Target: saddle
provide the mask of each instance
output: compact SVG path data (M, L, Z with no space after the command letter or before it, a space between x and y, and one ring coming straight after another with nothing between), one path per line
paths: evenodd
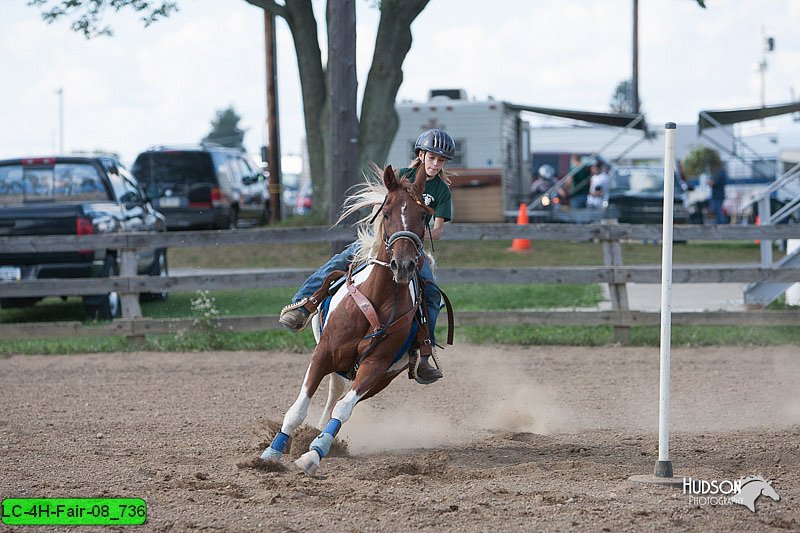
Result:
M318 290L305 300L295 305L306 309L310 315L314 314L326 299L337 293L345 285L349 294L370 323L371 331L362 341L364 345L359 345L360 354L351 371L347 373L347 379L353 379L360 363L388 333L411 322L414 333L414 349L409 350L409 377L414 378L413 372L416 368L416 358L420 356L432 356L438 365L430 338L427 314L427 308L424 304L425 283L419 283L419 305L389 324L381 324L373 305L357 288L351 280L354 274L364 269L369 265L365 263L358 266L351 264L349 271L337 270L328 275ZM451 302L445 293L439 288L446 307L448 323L447 345L453 345L454 323L454 314ZM407 345L398 355L402 355L408 348Z

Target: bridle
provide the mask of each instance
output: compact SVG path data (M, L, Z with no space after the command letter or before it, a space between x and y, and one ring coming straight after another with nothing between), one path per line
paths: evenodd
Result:
M386 252L391 256L393 255L393 246L398 240L405 239L411 241L414 245L416 249L416 258L418 262L424 251L424 246L423 239L418 235L412 231L404 230L398 231L389 236L386 232L385 227L383 227L383 234L382 238ZM388 194L384 199L380 206L375 212L370 220L369 225L373 223L379 214L382 212L388 198ZM419 205L427 209L428 207L412 194L412 199ZM372 260L373 263L388 267L389 265L377 260Z

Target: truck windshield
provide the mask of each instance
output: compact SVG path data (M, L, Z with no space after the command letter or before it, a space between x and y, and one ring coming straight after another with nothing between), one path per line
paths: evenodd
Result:
M50 166L27 166L16 164L0 166L0 204L9 204L34 201L104 201L109 199L108 192L97 169L92 164L70 163L58 163Z

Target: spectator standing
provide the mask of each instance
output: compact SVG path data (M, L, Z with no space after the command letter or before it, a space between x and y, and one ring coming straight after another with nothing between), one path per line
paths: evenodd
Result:
M723 205L725 198L725 189L727 182L727 174L723 164L721 164L711 171L713 172L707 182L711 189L711 207L715 214L716 224L727 224L728 220L723 211Z
M592 163L591 170L591 176L589 182L589 190L587 200L587 207L596 208L602 208L603 200L608 183L609 178L601 161L596 160Z
M581 157L577 154L573 154L570 159L570 170L571 176L565 181L565 187L570 197L570 207L575 208L585 208L587 205L587 200L590 175L589 169L582 161Z

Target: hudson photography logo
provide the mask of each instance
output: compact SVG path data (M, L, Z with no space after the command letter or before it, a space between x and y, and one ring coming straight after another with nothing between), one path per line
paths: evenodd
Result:
M689 495L689 503L693 505L741 505L747 507L751 512L755 512L755 504L757 499L763 495L779 502L780 497L772 486L772 482L765 479L761 476L750 476L734 480L703 480L683 477L683 493Z

